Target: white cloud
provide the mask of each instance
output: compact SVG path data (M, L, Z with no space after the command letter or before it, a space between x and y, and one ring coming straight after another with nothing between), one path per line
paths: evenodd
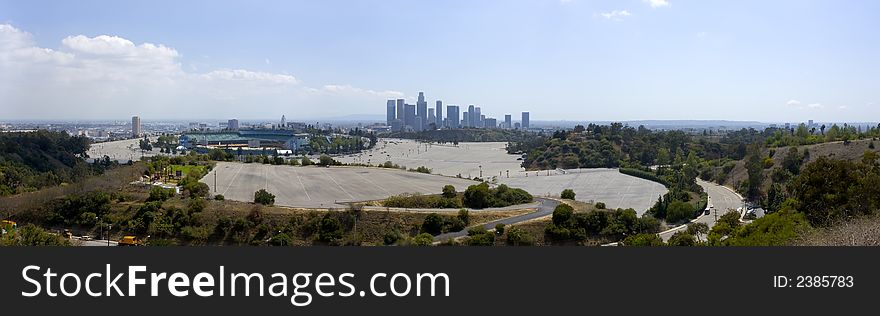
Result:
M786 105L791 106L797 107L801 105L801 102L793 99L786 102Z
M808 108L815 109L823 108L824 106L822 104L818 103L812 103L807 105Z
M601 16L606 19L617 21L621 21L624 19L623 18L631 16L631 15L632 14L625 10L615 10L610 12L600 13L600 17Z
M31 34L7 24L0 24L0 105L0 118L115 118L138 114L147 117L171 118L176 117L235 117L260 116L269 112L320 116L341 112L352 105L366 106L383 103L384 98L400 98L404 94L396 91L382 91L358 88L348 85L329 85L316 89L301 86L299 79L289 74L233 68L217 68L205 63L189 64L186 70L182 67L181 54L175 49L166 45L149 43L135 43L123 37L108 35L89 36L75 35L62 39L58 49L39 47ZM261 111L252 111L256 106ZM267 65L272 63L266 58Z
M652 8L656 8L670 6L671 4L666 0L643 0L643 2L648 3Z

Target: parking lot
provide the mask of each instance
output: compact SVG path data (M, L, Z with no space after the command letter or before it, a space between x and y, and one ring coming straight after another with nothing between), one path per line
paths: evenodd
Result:
M528 173L528 177L499 178L499 183L505 183L510 186L524 189L534 195L544 196L546 195L557 196L565 189L572 189L576 194L576 199L582 201L589 201L604 202L609 209L620 208L633 208L640 215L653 205L660 195L664 194L668 191L664 186L658 183L622 174L615 169L575 169L571 170L548 171L537 172L533 171Z
M339 207L335 203L340 202L374 200L404 193L423 193L436 194L441 193L443 185L452 184L460 191L477 182L469 180L390 169L355 167L302 167L224 162L219 162L212 172L208 173L201 181L209 185L213 194L222 194L227 199L249 202L253 201L254 192L260 189L265 189L276 196L275 203L279 205L301 207ZM216 189L214 184L216 172Z
M159 148L156 148L152 151L142 151L139 147L139 143L140 139L129 139L125 140L96 143L92 144L88 152L90 159L99 159L106 155L112 160L124 163L130 161L139 161L143 157L149 157L159 154ZM151 137L150 141L156 141L157 137Z

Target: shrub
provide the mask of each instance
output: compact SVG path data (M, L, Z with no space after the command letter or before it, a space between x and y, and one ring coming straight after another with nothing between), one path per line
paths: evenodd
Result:
M510 245L517 246L528 246L534 244L534 238L530 235L524 230L516 226L514 226L506 230L506 243Z
M167 189L157 186L152 186L149 197L147 201L165 201L174 196L174 189Z
M325 154L319 157L319 165L324 166L336 165L336 161L329 156Z
M489 206L489 201L490 193L489 188L487 183L482 183L470 186L465 190L463 198L463 204L471 208L480 209L485 208Z
M574 200L576 195L574 191L571 189L566 189L562 191L560 196L563 200L564 199Z
M308 157L304 156L301 160L301 165L304 166L309 166L314 164Z
M218 201L222 201L225 200L225 199L224 195L220 194L216 194L218 195L215 195L214 199Z
M596 208L599 209L606 209L606 204L603 202L596 202L595 205Z
M671 236L667 244L670 246L693 246L697 244L696 238L692 235L683 230L680 230Z
M505 224L501 223L499 223L495 225L495 233L499 235L503 235L505 230Z
M661 246L665 245L662 239L656 234L637 234L626 237L620 245L627 246L637 246L641 247L650 246Z
M383 243L386 245L392 245L396 243L400 240L402 236L401 235L397 230L393 230L386 232L384 236L383 237Z
M415 246L429 246L433 244L433 237L431 234L425 233L421 233L412 239L412 243L411 244Z
M462 221L465 226L468 226L470 223L469 211L466 209L460 209L457 215L457 218Z
M264 189L259 189L261 190L256 191L254 195L254 203L256 203L266 205L273 205L275 201L275 196Z

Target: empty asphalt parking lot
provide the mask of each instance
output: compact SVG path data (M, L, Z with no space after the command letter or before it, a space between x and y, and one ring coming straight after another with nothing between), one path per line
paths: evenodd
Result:
M622 174L615 169L576 169L563 172L550 171L551 176L547 176L547 171L530 172L528 177L499 178L499 182L510 186L524 189L534 195L542 196L546 195L557 196L565 189L572 189L576 194L576 199L582 201L589 201L604 202L609 209L620 208L633 208L640 215L653 205L660 195L664 194L668 191L664 186L658 183Z
M350 167L301 167L223 162L218 162L214 170L201 180L211 188L213 194L221 194L228 199L249 202L253 201L254 192L260 189L265 189L276 196L275 203L279 205L301 207L338 207L337 202L374 200L404 193L423 193L436 194L441 192L443 186L449 184L454 185L458 191L463 191L467 186L478 183L470 180L389 169ZM213 183L216 171L216 189Z

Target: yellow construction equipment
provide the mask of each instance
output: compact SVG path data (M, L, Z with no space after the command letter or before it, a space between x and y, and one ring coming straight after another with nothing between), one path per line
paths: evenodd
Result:
M125 235L120 241L119 239L118 245L121 246L138 246L142 245L141 241L135 236L129 235Z

